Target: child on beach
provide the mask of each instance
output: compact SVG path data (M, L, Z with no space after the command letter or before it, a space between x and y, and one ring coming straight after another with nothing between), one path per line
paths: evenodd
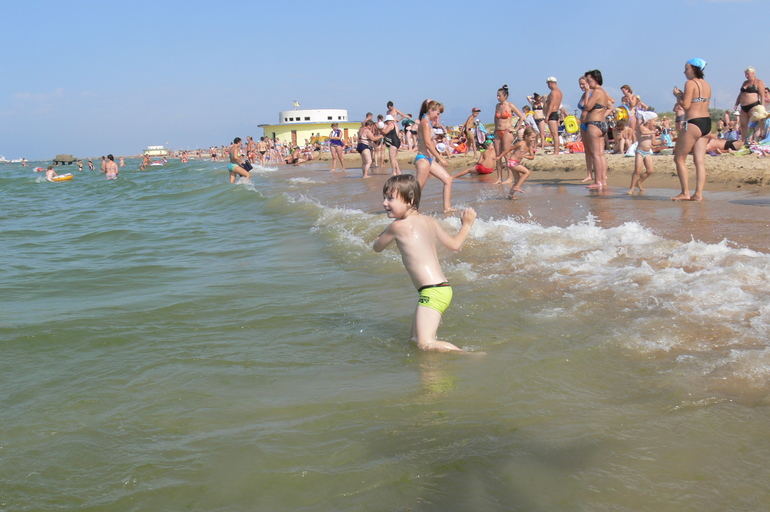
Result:
M423 215L418 212L421 195L421 189L417 180L413 175L402 174L388 178L383 188L383 205L388 217L395 220L374 240L373 249L377 252L383 251L394 239L402 257L402 261L413 283L420 295L411 331L411 337L419 349L445 352L454 351L465 352L451 343L436 339L436 333L444 312L450 305L453 295L452 289L442 271L438 257L436 245L437 241L449 249L457 251L461 248L467 238L477 213L471 208L464 209L461 217L462 226L456 235L450 236L433 217Z
M467 174L471 174L474 171L480 175L485 175L493 173L495 169L494 168L496 161L496 154L494 148L494 146L491 141L486 141L484 144L484 151L480 152L476 166L465 170L454 176L454 178L458 178Z
M636 188L641 192L647 190L641 186L648 177L654 173L653 150L653 141L656 134L655 121L657 118L657 114L649 111L642 111L637 114L638 120L636 127L636 136L638 144L635 150L635 165L630 188L628 194L633 194ZM642 174L642 165L646 169Z
M532 157L528 159L534 159L536 150L537 150L538 133L536 129L532 127L528 127L524 129L520 139L526 142L531 156Z
M528 135L526 131L532 128L528 127L525 131L524 139L517 142L502 153L499 158L503 160L510 152L510 155L507 161L507 166L513 173L517 175L515 180L512 185L507 199L513 199L515 192L523 193L521 186L532 173L520 162L524 159L534 160L534 154L532 153L531 136L531 132L529 135L530 140L527 139Z
M452 176L446 170L447 160L439 153L433 140L434 132L434 126L438 126L440 114L444 111L444 105L437 101L426 99L420 108L417 141L418 152L414 160L417 178L421 188L425 186L429 175L433 175L443 183L443 202L444 214L454 211L451 205Z

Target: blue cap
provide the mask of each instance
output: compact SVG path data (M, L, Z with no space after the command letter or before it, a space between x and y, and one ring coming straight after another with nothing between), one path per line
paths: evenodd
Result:
M705 60L698 58L694 58L689 60L686 62L692 66L697 67L701 69L705 68L707 64Z

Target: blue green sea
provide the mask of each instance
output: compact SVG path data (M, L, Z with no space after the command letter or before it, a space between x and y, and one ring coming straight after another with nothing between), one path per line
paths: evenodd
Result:
M438 335L477 354L470 356L418 353L407 338L417 297L394 247L378 255L370 245L389 222L380 208L384 173L362 180L359 168L332 174L325 163L257 168L250 179L228 184L226 163L178 160L142 172L131 158L117 180L107 181L100 172L74 170L71 182L49 183L31 167L0 165L0 510L7 511L581 511L754 511L770 509L770 345L769 197L745 192L708 192L704 204L670 203L672 191L649 189L647 195L630 198L620 189L598 194L585 191L578 179L530 181L517 201L503 201L507 191L477 180L456 180L453 198L458 207L474 206L480 215L462 252L439 251L456 296ZM421 211L439 218L449 232L459 228L459 216L438 214L441 188L434 178L426 186Z

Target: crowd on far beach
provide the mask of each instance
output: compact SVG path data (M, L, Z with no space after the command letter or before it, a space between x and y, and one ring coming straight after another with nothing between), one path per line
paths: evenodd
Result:
M770 155L770 115L765 106L770 100L770 89L758 78L754 67L748 67L733 109L714 119L710 110L711 88L704 78L705 61L695 57L684 65L685 89L674 88L674 118L662 117L625 83L620 89L623 95L618 101L604 90L601 70L590 70L577 79L582 95L578 103L579 114L570 115L562 104L563 95L556 77L546 78L547 94L533 93L520 110L510 99L507 84L498 89L493 125L488 128L480 120L480 109L473 108L464 123L454 128L441 124L442 104L434 100L425 100L417 117L403 112L388 101L385 114L367 114L358 132L346 138L334 122L327 137L316 133L303 147L283 145L279 140L262 137L257 143L250 136L244 146L240 138L227 147L211 148L211 158L230 156L230 181L240 176L248 177L251 162L297 164L313 160L319 151L328 151L332 158L332 171L345 170L343 155L354 151L360 154L362 175L368 179L371 168L383 168L389 160L391 175L402 174L397 157L400 151L417 152L413 162L421 187L432 174L444 184L444 211L451 211L451 187L453 179L473 174L496 174L496 184L511 184L509 199L522 192L522 185L531 173L524 163L539 154L581 153L585 154L587 188L599 191L607 188L607 153L619 153L634 157L635 161L629 192L644 191L643 182L655 172L653 155L672 154L682 189L672 200L702 200L705 181L705 154L716 156L725 153ZM452 177L446 169L448 157L470 154L479 156L476 165ZM692 155L696 174L696 190L690 195L687 155Z

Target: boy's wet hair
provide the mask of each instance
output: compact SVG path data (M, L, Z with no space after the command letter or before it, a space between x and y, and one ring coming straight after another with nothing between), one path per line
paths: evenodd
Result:
M421 190L418 182L414 175L405 174L390 177L384 184L383 191L383 196L389 196L393 193L397 194L406 203L416 211L419 207L421 196Z

